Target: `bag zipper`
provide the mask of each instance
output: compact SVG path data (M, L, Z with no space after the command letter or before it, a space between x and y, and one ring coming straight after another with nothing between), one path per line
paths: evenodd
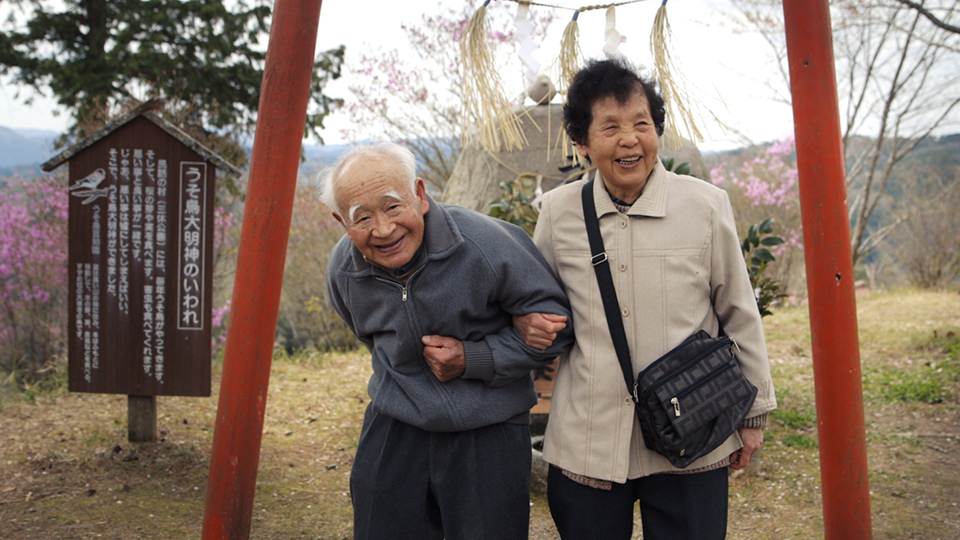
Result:
M720 369L714 371L694 384L686 388L670 400L674 407L675 417L681 417L680 404L680 400L709 382L718 377L726 371L733 368L735 364L727 363Z
M721 336L718 342L703 351L698 355L677 368L662 376L660 380L644 390L643 395L646 397L657 388L665 383L678 372L681 372L710 354L728 344L730 338L726 336ZM682 346L686 341L665 355L666 356L673 352ZM638 384L642 377L638 377Z

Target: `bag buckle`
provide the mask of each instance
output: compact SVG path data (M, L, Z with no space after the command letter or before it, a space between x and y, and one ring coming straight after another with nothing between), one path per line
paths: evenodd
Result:
M608 259L606 252L604 252L599 254L595 255L591 258L591 263L594 267L607 261Z

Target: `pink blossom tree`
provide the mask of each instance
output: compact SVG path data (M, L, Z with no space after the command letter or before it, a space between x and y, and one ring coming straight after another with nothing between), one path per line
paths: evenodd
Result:
M213 243L214 263L213 283L214 287L214 301L218 303L222 301L222 305L213 308L211 325L212 331L212 352L215 357L223 350L226 340L231 302L228 287L232 285L237 252L239 247L240 219L239 214L230 209L236 206L236 201L228 202L230 198L221 196L218 200L218 204L214 212L214 239Z
M0 370L12 374L19 384L29 384L39 380L57 358L62 358L66 325L67 275L67 221L68 195L62 180L50 175L26 181L15 182L4 189L0 200Z
M356 58L348 58L346 64L355 82L349 87L352 97L344 100L344 109L352 123L351 127L342 130L343 137L354 142L368 139L397 141L408 146L418 158L422 177L439 191L450 176L460 150L460 121L462 76L460 52L460 43L475 8L469 2L455 8L440 3L438 14L424 15L421 24L401 26L407 37L406 47L413 53L398 49L365 51ZM507 56L516 49L513 21L515 5L506 1L487 5L487 14L494 22L488 39L506 65L509 60ZM555 16L549 11L530 10L535 40L540 39ZM503 71L505 80L518 82L516 90L519 97L524 89L523 74L520 62L513 56L516 76L511 79L509 68Z
M52 370L53 362L64 357L66 348L64 336L67 320L68 272L68 193L63 179L57 176L44 176L27 179L16 178L7 187L0 187L0 372L12 374L20 385L35 383ZM215 269L215 287L224 287L231 281L238 240L239 219L227 204L215 209L214 255ZM218 352L225 342L226 322L230 309L229 298L225 304L213 310L214 351Z

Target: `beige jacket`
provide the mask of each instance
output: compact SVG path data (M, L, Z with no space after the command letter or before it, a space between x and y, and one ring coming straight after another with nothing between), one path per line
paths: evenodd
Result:
M776 402L759 313L739 245L733 214L726 192L702 180L668 172L658 162L642 194L625 215L618 212L604 188L598 172L593 186L597 211L631 353L634 375L701 328L717 336L719 317L725 331L739 346L738 358L745 376L760 390L748 418L774 410ZM571 304L576 341L574 347L560 359L544 444L544 458L549 463L576 474L618 482L662 472L677 471L667 459L644 447L633 403L625 385L606 322L584 224L581 197L584 180L552 190L544 196L534 241L566 289ZM690 465L686 470L707 467L724 459L743 444L736 433L717 449Z

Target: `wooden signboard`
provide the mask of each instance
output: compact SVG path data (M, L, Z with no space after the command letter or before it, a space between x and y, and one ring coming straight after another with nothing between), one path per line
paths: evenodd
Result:
M211 391L211 318L215 180L215 165L145 116L137 116L106 133L69 158L69 391L111 393L139 396L175 395L186 396L209 396Z

